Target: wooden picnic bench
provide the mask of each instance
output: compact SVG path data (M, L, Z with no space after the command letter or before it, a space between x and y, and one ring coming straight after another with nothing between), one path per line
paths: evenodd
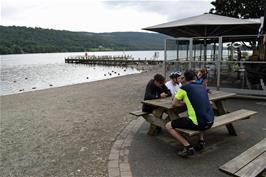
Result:
M232 123L236 121L249 118L257 112L245 109L238 110L230 113L224 108L223 101L236 95L235 93L231 93L218 91L213 91L209 95L209 99L214 103L216 108L215 113L216 114L214 123L212 127L213 128L225 125L230 135L237 135ZM168 115L167 118L163 119L150 113L140 111L136 111L129 113L135 116L141 116L151 124L148 134L152 135L156 135L159 131L158 132L158 127L164 128L166 123L171 120L179 118L178 114L183 112L186 110L186 106L174 107L173 108L171 98L165 98L161 99L147 100L141 102L144 104L150 105L156 107ZM175 129L179 132L187 136L192 136L200 133L200 131L196 131L184 129Z
M238 156L226 163L220 167L218 168L222 171L231 175L237 176L240 177L254 177L258 175L266 169L266 138L264 138L264 139Z
M255 114L257 113L254 111L243 109L239 109L241 110L234 111L230 113L225 114L220 116L215 116L214 123L211 128L215 128L221 126L231 124L236 121L246 119ZM192 136L200 133L200 131L191 130L178 128L177 131L182 133L188 136ZM237 135L234 133L230 133L230 130L228 130L230 135Z

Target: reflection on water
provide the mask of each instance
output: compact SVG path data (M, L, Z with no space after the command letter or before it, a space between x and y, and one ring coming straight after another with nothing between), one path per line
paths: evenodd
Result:
M64 58L70 55L79 55L85 53L55 53L51 54L33 54L11 55L1 55L1 83L0 95L5 95L24 92L37 90L74 84L88 82L126 75L131 74L137 73L141 72L132 67L124 68L123 67L107 66L72 64L68 64L64 63ZM148 57L153 55L154 52L151 51L133 52L136 58L138 52L141 58L146 54ZM105 55L118 55L120 52L111 52L107 53L101 52ZM129 53L125 53L128 55L133 55ZM93 54L98 55L95 51ZM124 53L120 53L120 55Z
M15 67L9 68L5 68L1 69L1 95L30 91L37 89L43 89L53 87L76 84L79 83L88 82L110 78L129 74L138 73L137 69L129 68L114 67L96 66L83 65L67 64L46 64L44 65Z

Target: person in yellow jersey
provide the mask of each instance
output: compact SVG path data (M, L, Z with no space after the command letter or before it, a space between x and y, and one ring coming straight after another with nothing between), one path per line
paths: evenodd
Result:
M204 137L202 131L200 134L200 138L199 142L195 148L180 134L174 128L179 128L195 130L205 130L210 128L213 124L214 118L214 114L211 106L209 100L208 93L206 89L203 85L195 83L196 75L194 71L186 71L184 74L185 82L179 90L175 96L172 102L173 106L177 106L184 105L187 107L187 117L180 118L169 122L166 124L166 128L170 134L184 146L183 150L178 152L178 155L185 157L191 156L195 153L195 149L200 150L204 148L205 144Z

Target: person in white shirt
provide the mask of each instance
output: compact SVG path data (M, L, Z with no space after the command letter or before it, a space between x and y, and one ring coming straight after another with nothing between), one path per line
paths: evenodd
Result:
M169 90L170 90L173 97L175 96L179 88L182 86L181 81L181 77L182 73L180 72L172 72L171 74L170 72L169 78L170 76L170 80L167 82L165 84Z

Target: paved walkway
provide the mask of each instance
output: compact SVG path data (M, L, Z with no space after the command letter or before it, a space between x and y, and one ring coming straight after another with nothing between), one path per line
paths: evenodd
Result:
M229 176L218 170L219 166L220 166L252 146L265 137L266 129L266 119L265 121L266 108L265 110L266 102L255 100L232 99L227 101L226 104L227 109L231 111L244 108L258 111L258 114L248 120L241 121L234 123L238 136L234 137L228 135L226 128L222 127L210 130L207 133L207 148L203 151L196 154L193 158L184 159L177 156L177 150L182 148L165 130L158 136L153 137L146 134L149 126L150 125L140 118L131 122L115 143L110 154L109 159L108 168L110 177L118 176L127 177L160 177L165 176L169 177L174 176L188 177L192 176L199 177L214 177L212 176L224 177ZM196 143L197 139L196 137L191 139L192 143Z

